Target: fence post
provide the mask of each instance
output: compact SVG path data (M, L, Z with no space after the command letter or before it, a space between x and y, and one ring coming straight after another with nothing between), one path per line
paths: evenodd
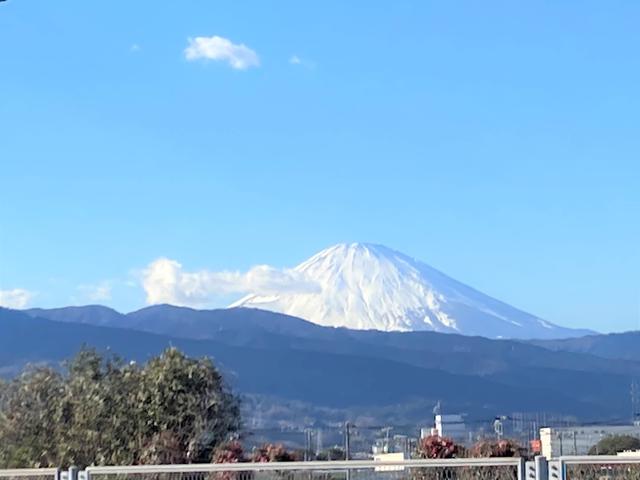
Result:
M526 480L537 480L536 465L534 461L526 461L525 465L526 477L525 475Z
M68 480L78 480L78 467L74 466L70 466L68 470Z
M549 480L549 475L548 462L545 456L536 456L534 460L536 473L535 480Z
M549 480L565 480L565 475L563 462L560 460L553 460L548 462Z
M519 462L517 466L517 476L518 480L526 480L526 471L525 467L526 465L526 461L524 457L519 457Z

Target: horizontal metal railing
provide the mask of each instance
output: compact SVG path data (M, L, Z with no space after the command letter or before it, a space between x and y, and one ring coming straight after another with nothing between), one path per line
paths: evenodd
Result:
M528 463L526 469L524 460L520 458L488 458L374 461L367 460L294 462L207 464L154 465L124 466L92 466L81 472L61 472L57 469L26 469L0 470L0 480L10 479L23 480L59 480L65 476L70 480L433 480L523 480L527 479L552 480L640 480L640 455L634 456L564 456L547 462L542 456Z
M625 455L615 456L570 456L562 457L550 463L549 479L554 480L559 479L562 480L640 480L640 456L629 456Z
M451 459L429 459L377 461L365 460L331 461L281 462L261 463L257 462L237 463L161 465L115 466L91 466L85 470L90 474L118 474L194 472L258 471L317 470L346 470L373 469L381 467L427 468L442 467L490 467L511 466L518 467L522 463L520 458L453 458Z
M0 469L0 479L4 480L9 479L32 480L59 480L59 469L55 468L33 468L31 469Z
M615 464L636 463L640 462L640 455L635 456L619 455L590 455L588 456L561 456L558 460L567 465L574 464Z
M475 458L471 459L400 460L392 461L378 461L364 460L256 463L165 465L119 466L97 466L87 468L80 476L80 480L272 480L514 480L524 480L524 461L519 458Z

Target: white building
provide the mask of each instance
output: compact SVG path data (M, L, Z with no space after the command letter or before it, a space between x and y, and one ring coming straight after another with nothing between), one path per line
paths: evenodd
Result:
M458 442L466 442L468 439L468 433L462 416L458 414L439 414L435 416L435 425L434 432L441 437L446 437Z
M405 454L401 452L396 453L386 453L378 454L374 455L374 461L379 462L400 462L405 460ZM380 466L373 469L377 472L388 471L403 471L405 467L401 466Z
M540 435L542 455L548 458L554 458L565 455L586 455L592 447L604 438L614 435L630 435L640 438L640 426L636 425L612 426L599 425L595 426L572 427L556 428L540 428Z
M433 435L437 435L436 429L432 427L422 427L420 430L420 438L423 439Z
M640 450L635 450L631 451L627 450L628 451L619 452L618 451L617 456L627 457L640 458Z

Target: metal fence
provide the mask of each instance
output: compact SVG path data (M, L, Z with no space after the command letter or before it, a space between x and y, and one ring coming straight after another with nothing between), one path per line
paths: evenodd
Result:
M520 480L524 479L524 462L517 458L495 458L493 459L466 459L375 461L294 462L276 463L197 464L183 465L119 467L88 467L80 480Z
M16 469L0 470L0 480L59 480L59 469L53 468L42 468L40 469Z
M550 480L554 476L553 480L636 480L640 480L640 456L635 457L623 456L577 456L573 457L562 457L556 461L550 462Z
M548 462L542 456L526 463L521 458L501 458L377 461L356 461L257 463L164 465L90 467L83 471L72 468L68 471L47 469L0 470L0 480L623 480L640 480L640 456L579 456L558 458Z

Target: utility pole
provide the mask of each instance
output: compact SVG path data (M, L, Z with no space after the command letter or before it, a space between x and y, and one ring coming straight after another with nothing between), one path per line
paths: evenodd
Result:
M305 436L305 446L304 457L304 461L308 461L311 460L311 431L308 427L304 430Z
M383 429L385 433L384 453L389 453L390 451L390 432L392 428L393 427L388 426Z
M345 424L345 437L344 441L345 451L345 460L349 460L350 458L350 429L351 425L349 421L348 420Z
M632 424L637 425L640 420L640 385L637 379L633 379L631 383L631 389L630 394L631 398L632 418Z
M345 447L345 460L350 460L350 452L351 448L350 441L350 429L351 425L348 420L345 424L345 443L344 441ZM347 468L346 473L346 480L351 480L351 469Z
M316 450L315 448L316 453L316 457L317 457L321 454L323 446L322 437L322 431L319 427L316 431Z

